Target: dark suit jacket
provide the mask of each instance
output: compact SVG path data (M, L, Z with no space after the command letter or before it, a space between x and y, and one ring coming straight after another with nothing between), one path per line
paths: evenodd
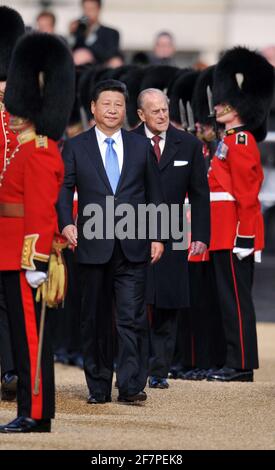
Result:
M205 164L202 152L202 145L198 139L186 132L181 131L170 125L167 132L165 146L159 164L162 188L165 200L169 205L174 204L183 205L187 193L191 207L191 221L192 241L199 241L209 244L210 234L210 214L209 191ZM147 287L147 302L155 305L159 308L181 308L189 305L189 292L188 275L187 254L186 250L178 251L172 251L173 237L166 243L164 253L160 261L155 265L149 267ZM145 136L144 125L141 125L132 132ZM174 161L184 161L188 163L183 166L175 166Z
M60 231L67 225L74 223L72 212L75 187L78 193L78 245L76 251L78 263L99 264L107 263L111 258L115 243L114 239L88 239L84 237L83 228L85 222L92 217L84 214L84 207L91 203L97 203L102 209L104 222L106 218L106 197L113 195L111 187L104 167L97 141L95 130L93 128L65 142L63 153L65 168L65 174L64 183L60 193L59 201L57 206L59 218ZM114 198L114 208L123 203L129 203L136 209L139 204L146 204L153 203L157 205L163 202L159 171L155 160L151 158L150 143L144 137L122 130L124 153L123 167L117 189ZM140 240L134 239L121 240L121 247L127 259L132 262L143 262L148 260L150 245L148 239ZM156 241L161 239L157 232ZM137 219L136 221L136 233L137 231Z
M75 49L81 47L88 47L92 52L98 62L104 62L114 55L118 53L119 49L119 32L116 30L102 25L101 24L96 32L96 41L91 45L87 44L85 36L80 32L76 32L74 35L75 42L73 48Z

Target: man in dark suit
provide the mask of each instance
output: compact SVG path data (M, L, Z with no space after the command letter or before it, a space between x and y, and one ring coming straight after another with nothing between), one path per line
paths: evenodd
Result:
M115 236L108 234L108 226L115 224L119 218L108 214L108 204L113 202L116 215L120 204L129 204L135 211L140 204L152 203L158 205L163 201L157 165L150 153L150 145L147 139L121 129L125 116L127 90L124 84L115 80L107 80L98 83L94 89L91 109L96 123L95 127L66 142L64 148L65 178L58 205L60 228L71 244L76 246L76 253L79 269L82 300L82 334L85 376L90 393L87 403L96 404L111 401L111 392L113 368L113 355L112 300L115 300L118 341L117 378L119 392L119 400L126 402L144 401L146 397L144 390L148 374L148 335L145 305L145 281L146 269L150 255L150 245L147 239L119 239L117 231ZM90 230L94 223L90 219L98 210L102 212L103 233L95 238ZM163 253L163 244L157 241L151 241L151 262L156 263ZM73 198L76 187L78 194L78 218L76 227L73 220ZM156 240L160 239L157 233Z
M111 57L115 56L119 51L119 33L117 30L101 25L99 21L100 12L102 3L101 0L81 0L83 11L83 17L78 20L72 22L70 29L69 44L73 49L88 48L92 55L92 62L104 63Z
M209 193L205 165L200 141L188 133L178 130L169 124L169 113L167 96L158 89L151 88L141 92L138 99L138 114L143 123L134 131L150 139L152 149L159 164L162 187L166 203L183 205L187 194L191 205L191 229L192 237L190 251L192 255L202 254L206 249L209 242ZM174 240L172 235L166 245L164 254L159 264L149 267L147 282L147 303L152 306L151 342L152 350L149 386L153 388L168 388L167 376L171 365L176 339L177 319L179 310L189 306L189 294L187 250L176 251L172 249Z

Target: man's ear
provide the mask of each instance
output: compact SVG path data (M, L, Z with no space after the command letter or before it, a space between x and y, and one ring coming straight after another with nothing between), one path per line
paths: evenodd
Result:
M137 109L137 113L139 117L139 118L142 122L146 122L146 121L143 110L141 109Z
M91 101L91 111L92 115L94 115L95 103L94 101Z

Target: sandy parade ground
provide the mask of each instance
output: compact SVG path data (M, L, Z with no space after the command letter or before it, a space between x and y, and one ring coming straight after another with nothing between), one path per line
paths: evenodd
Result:
M255 383L231 383L225 384L205 381L199 382L176 380L170 380L170 388L166 390L147 389L148 399L145 404L133 405L126 405L117 402L117 390L113 388L113 402L101 405L90 405L86 404L87 392L83 372L78 368L60 365L56 365L57 407L57 414L52 433L17 435L0 435L0 449L48 449L125 450L130 449L159 450L176 449L180 450L219 449L275 449L275 323L259 323L258 327L261 367L255 374ZM0 422L5 423L15 417L15 404L0 402Z

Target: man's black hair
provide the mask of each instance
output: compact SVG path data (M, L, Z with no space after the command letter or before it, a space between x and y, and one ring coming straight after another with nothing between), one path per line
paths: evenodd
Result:
M96 102L98 99L100 94L105 91L112 91L121 93L124 97L126 102L128 101L128 93L126 85L122 82L118 80L110 79L109 79L98 82L95 86L92 93L92 101Z

